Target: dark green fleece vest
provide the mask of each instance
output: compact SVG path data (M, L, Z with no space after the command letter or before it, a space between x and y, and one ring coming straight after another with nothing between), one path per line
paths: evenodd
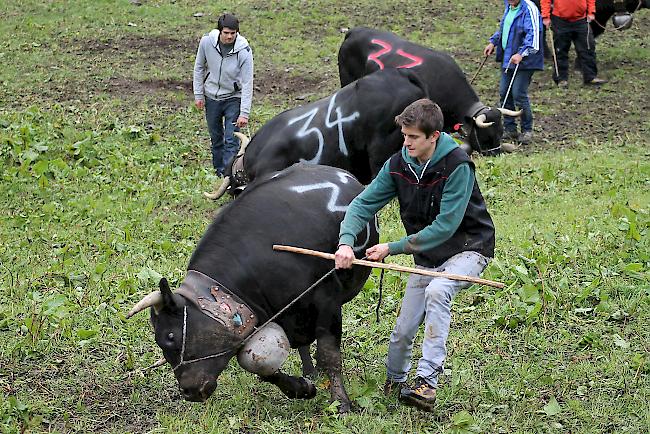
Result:
M416 233L432 223L440 212L440 204L447 179L461 163L468 163L474 171L474 164L462 149L456 148L435 164L426 168L419 182L399 152L392 156L389 165L389 172L396 185L402 221L408 235ZM465 251L475 251L489 258L494 256L495 233L494 226L477 183L475 179L472 193L462 222L452 237L441 245L430 251L414 253L415 264L428 267L437 267L455 254Z

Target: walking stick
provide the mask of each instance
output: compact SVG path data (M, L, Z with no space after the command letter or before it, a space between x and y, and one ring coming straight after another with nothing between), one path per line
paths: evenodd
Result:
M512 78L510 82L501 108L503 109L504 108L511 89L519 66L519 63L517 63L514 70ZM506 72L507 70L509 68L506 68ZM507 65L510 66L510 63Z
M453 274L420 269L393 264L363 260L354 259L352 264L374 268L378 268L423 275L434 277L441 277L453 280L470 282L499 288L503 288L505 284L498 282L485 279L462 275ZM282 245L273 245L273 249L277 251L284 251L334 260L336 255L328 253L297 247Z
M553 60L556 78L559 80L559 74L557 61L555 48L554 45L554 32L551 26L549 26L549 30L551 30L551 45Z
M489 56L490 55L486 55L480 65L478 69L470 81L469 84L472 85L472 84L477 77L479 73L484 65Z

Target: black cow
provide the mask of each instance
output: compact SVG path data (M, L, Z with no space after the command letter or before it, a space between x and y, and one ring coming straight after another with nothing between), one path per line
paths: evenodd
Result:
M631 14L640 9L650 8L650 0L620 0L620 2L613 0L596 0L596 8L595 19L589 24L595 38L605 32L608 20L617 12L628 12ZM546 28L543 29L544 52L545 58L552 59L552 52L549 47L546 37ZM574 65L575 69L581 69L580 60L577 56ZM540 0L533 0L533 1L541 11ZM622 21L631 26L631 17ZM623 25L618 30L628 28Z
M329 252L336 251L340 223L350 202L363 188L350 173L337 168L306 164L296 164L286 170L260 177L250 184L237 200L222 208L195 249L188 266L188 274L179 289L172 293L165 279L161 280L160 290L147 296L130 311L128 317L152 305L151 319L155 330L156 343L162 348L165 359L172 365L183 396L190 401L205 401L217 387L216 379L236 353L243 337L277 313L311 285L333 268L333 261L290 253L273 251L272 245L278 243ZM369 268L357 267L348 272L330 275L274 321L283 328L292 348L304 347L317 340L316 360L319 368L329 375L332 400L339 400L341 412L349 410L350 402L342 383L341 366L342 305L353 298L361 289L370 272ZM260 379L277 385L289 398L312 398L317 393L312 383L302 377L292 377L279 371ZM361 252L379 241L375 225L369 225L359 236L355 251Z
M427 96L421 81L410 71L387 70L370 75L346 86L330 96L300 107L288 110L274 117L260 128L245 147L243 162L237 160L227 169L225 180L217 192L205 195L212 199L220 198L227 186L233 193L248 181L264 174L283 169L299 161L338 167L350 171L362 184L368 184L376 175L385 161L404 144L401 133L393 118L402 112L405 107L416 100Z
M392 33L361 27L349 30L338 52L338 62L341 85L343 86L374 71L393 68L413 70L424 83L429 97L441 107L445 120L444 129L449 132L457 130L459 125L463 126L469 145L474 149L484 154L499 154L503 131L502 114L517 115L521 113L493 108L484 105L468 82L463 72L451 56L445 53L427 48L403 39Z
M640 9L646 8L650 8L650 0L622 0L619 10L616 0L596 0L596 7L595 20L591 22L591 28L595 37L597 37L605 31L608 20L613 16L615 12L625 12L633 13Z

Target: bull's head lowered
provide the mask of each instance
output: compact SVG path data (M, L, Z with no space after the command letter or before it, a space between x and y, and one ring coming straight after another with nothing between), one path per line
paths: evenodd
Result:
M253 330L256 320L252 312L226 292L221 295L217 285L198 285L197 281L206 280L207 276L194 274L190 271L178 291L172 292L166 279L160 281L160 291L156 291L146 296L131 309L127 318L151 306L151 322L155 331L155 340L162 350L165 359L172 367L184 399L200 402L205 401L216 389L218 375L223 371L232 357L236 354L244 339Z
M500 153L503 133L503 125L502 116L521 116L522 110L516 111L503 108L494 108L485 106L481 106L471 118L471 121L466 119L466 123L472 126L465 131L467 138L468 144L474 150L484 155L494 155Z

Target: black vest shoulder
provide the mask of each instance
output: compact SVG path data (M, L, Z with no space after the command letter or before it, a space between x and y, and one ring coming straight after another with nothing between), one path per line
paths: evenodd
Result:
M389 163L389 172L396 185L401 218L408 235L414 234L433 223L439 214L442 197L447 180L460 164L468 163L472 171L476 168L468 155L461 148L456 148L435 164L427 167L419 179L414 171L404 160L399 152L392 156ZM413 252L416 264L428 267L437 267L456 254L466 251L475 251L487 257L494 257L494 226L477 183L475 179L472 193L463 219L456 231L446 242L431 251Z

